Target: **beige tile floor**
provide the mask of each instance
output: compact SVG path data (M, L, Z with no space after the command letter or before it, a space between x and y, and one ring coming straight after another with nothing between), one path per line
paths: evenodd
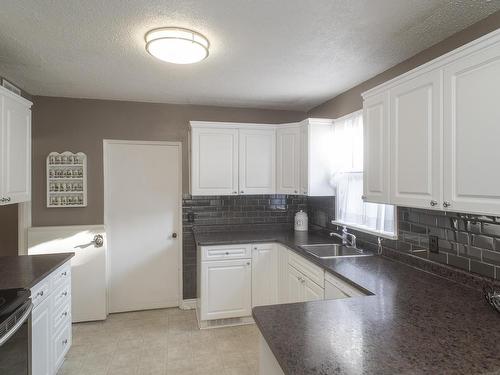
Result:
M103 322L73 324L73 344L58 375L157 375L190 374L245 375L258 373L258 331L255 325L251 325L204 330L198 330L194 310L184 311L176 308L117 314L112 314Z

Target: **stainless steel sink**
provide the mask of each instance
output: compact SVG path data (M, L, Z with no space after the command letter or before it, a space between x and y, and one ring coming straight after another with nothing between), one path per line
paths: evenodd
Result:
M314 256L321 259L327 259L341 257L353 257L370 256L374 253L364 251L360 249L339 244L312 244L310 245L305 245L299 246L304 250Z

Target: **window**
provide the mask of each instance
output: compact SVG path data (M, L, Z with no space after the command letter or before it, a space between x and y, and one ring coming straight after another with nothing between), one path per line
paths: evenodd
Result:
M395 238L395 207L390 205L371 203L366 203L362 200L363 188L363 123L362 112L358 111L334 121L333 131L334 136L332 168L333 172L332 182L336 189L336 223L355 229L386 237Z

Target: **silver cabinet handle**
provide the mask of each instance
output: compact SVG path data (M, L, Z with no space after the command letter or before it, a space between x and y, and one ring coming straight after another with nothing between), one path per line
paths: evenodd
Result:
M63 293L62 291L61 296L67 296L68 294L68 292L66 291L64 292Z
M443 202L443 207L446 208L450 207L451 206L450 202L446 201Z
M431 200L430 203L430 205L434 207L435 206L436 206L438 202L435 200Z
M62 342L63 345L66 345L68 342L67 338L66 340L65 338Z
M65 271L61 273L61 277L67 276L67 272Z
M68 315L68 312L66 311L62 313L61 316L62 317L64 317Z
M40 290L37 294L37 296L41 296L40 297L44 295L43 289L41 292Z

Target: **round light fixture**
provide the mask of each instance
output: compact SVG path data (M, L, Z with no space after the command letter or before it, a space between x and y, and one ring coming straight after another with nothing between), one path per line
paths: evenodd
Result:
M166 27L151 30L145 35L146 49L151 55L163 61L178 64L189 64L201 61L207 57L209 53L209 42L207 38L197 32L187 29L172 27Z

